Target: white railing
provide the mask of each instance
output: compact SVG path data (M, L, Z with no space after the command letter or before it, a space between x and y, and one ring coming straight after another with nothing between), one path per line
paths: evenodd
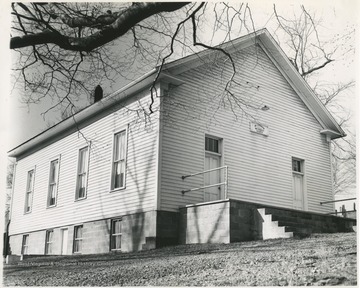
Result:
M188 192L191 192L200 190L213 187L218 186L224 185L224 196L225 200L227 198L228 182L228 166L224 166L216 168L215 168L192 174L187 175L183 175L182 178L183 180L187 178L203 174L215 171L224 169L224 180L223 182L207 185L196 188L189 189L183 190L181 192L183 195Z

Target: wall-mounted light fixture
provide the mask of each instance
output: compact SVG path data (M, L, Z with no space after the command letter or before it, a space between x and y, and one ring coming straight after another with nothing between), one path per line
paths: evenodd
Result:
M270 109L270 107L266 105L264 105L261 109L262 111L266 111Z

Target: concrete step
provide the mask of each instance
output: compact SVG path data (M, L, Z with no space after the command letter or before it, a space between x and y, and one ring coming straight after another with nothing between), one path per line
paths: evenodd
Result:
M327 222L315 221L311 221L303 219L296 217L281 217L277 215L272 215L272 219L277 221L280 227L281 226L287 226L303 228L305 229L308 228L312 230L312 233L331 233L338 230L337 224L335 223Z
M291 232L286 232L284 227L279 227L277 221L272 221L271 216L272 215L265 214L265 209L263 208L259 208L258 210L257 208L258 214L257 213L258 220L257 222L259 226L258 228L262 239L264 240L268 239L285 238L289 238L293 237L293 233Z
M337 224L335 223L326 222L316 221L309 221L297 218L291 217L292 218L288 217L279 217L273 216L273 218L274 220L279 222L281 226L286 226L287 224L292 225L295 223L299 226L304 227L312 227L316 228L329 227L337 227Z
M266 212L266 214L270 214L278 216L296 217L300 217L303 219L312 219L312 215L308 213L303 213L302 211L290 210L285 210L273 208L265 208Z
M305 235L309 235L313 233L312 229L308 227L289 226L285 226L285 231L288 232L293 232L294 235L301 234Z

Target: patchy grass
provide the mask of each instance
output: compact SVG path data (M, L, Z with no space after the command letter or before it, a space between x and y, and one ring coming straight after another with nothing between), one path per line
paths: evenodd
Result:
M134 253L64 256L28 259L16 265L4 265L3 284L7 286L147 286L276 286L289 285L293 286L312 285L357 285L356 264L356 233L338 233L336 234L316 234L304 239L282 239L225 244L208 244L184 245Z

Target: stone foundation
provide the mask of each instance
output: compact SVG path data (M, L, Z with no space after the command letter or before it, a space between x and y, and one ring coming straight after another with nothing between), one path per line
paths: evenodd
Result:
M51 255L60 255L62 244L61 229L68 229L67 251L63 254L73 254L74 230L75 225L83 225L82 249L81 254L110 253L111 229L111 219L121 219L122 230L121 241L121 251L126 252L158 248L171 245L197 243L227 243L260 239L265 239L307 235L313 233L328 233L353 231L352 227L356 225L356 220L321 214L269 206L230 199L217 201L190 205L180 208L178 212L156 211L142 212L73 225L61 227L51 228L54 232L53 237L52 251ZM10 255L21 255L23 235L29 234L28 255L45 255L45 247L46 230L32 232L10 236Z

